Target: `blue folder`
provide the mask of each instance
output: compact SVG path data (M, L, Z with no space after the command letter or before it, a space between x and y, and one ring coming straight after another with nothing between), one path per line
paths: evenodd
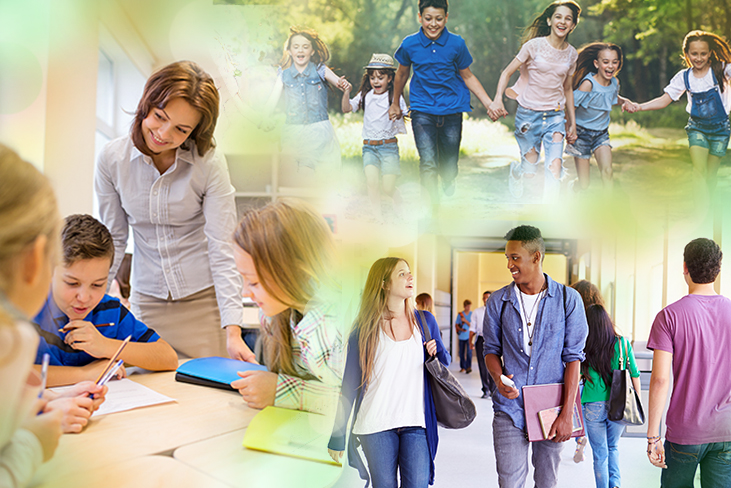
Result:
M228 358L218 357L210 357L191 359L178 367L175 378L177 381L229 390L234 390L230 385L230 383L239 379L237 372L247 371L251 370L258 371L268 371L265 366L245 362Z

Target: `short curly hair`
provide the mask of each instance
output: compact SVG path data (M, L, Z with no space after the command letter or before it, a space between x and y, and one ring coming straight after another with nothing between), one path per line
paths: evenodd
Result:
M542 237L540 229L527 225L522 225L509 230L504 237L507 241L520 241L524 249L531 253L540 252L541 254L541 263L545 255L545 243Z
M693 240L685 246L683 255L685 264L687 268L693 283L700 284L705 284L714 282L720 271L722 258L722 252L718 244L711 239L703 238L698 238Z
M62 238L63 260L64 266L68 267L79 261L98 258L109 258L111 267L115 254L113 238L106 226L90 215L82 214L75 214L67 217L62 232Z

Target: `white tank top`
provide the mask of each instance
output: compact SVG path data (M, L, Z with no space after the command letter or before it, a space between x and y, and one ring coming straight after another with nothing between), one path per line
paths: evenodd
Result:
M421 334L415 328L410 339L397 342L390 338L381 330L372 373L353 428L353 434L361 435L375 433L401 427L425 427L424 400L424 355Z

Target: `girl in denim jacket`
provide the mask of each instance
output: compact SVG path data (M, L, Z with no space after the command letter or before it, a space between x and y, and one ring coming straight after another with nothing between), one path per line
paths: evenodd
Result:
M690 115L688 123L685 128L688 136L691 160L697 176L705 178L709 191L714 190L716 183L716 176L720 163L720 159L725 155L731 133L728 114L731 107L731 92L728 87L731 73L731 49L726 41L717 35L704 31L696 30L688 33L683 40L683 54L687 68L677 73L666 87L662 96L636 106L637 110L656 110L664 108L681 97L685 91L688 95L687 111Z
M284 92L286 105L286 118L281 140L281 147L284 159L296 163L300 172L312 172L325 169L337 169L340 165L340 146L327 113L328 83L342 89L347 83L344 78L339 78L324 64L329 58L329 49L314 30L305 28L291 27L289 36L285 44L283 56L273 91L268 103L268 107L274 107Z

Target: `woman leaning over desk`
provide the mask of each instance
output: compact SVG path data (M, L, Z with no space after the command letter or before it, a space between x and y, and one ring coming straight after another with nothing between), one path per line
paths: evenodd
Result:
M213 135L219 111L219 95L212 78L195 63L183 60L162 68L149 78L137 108L130 134L112 141L105 146L98 160L95 182L102 222L110 229L115 243L115 258L109 277L114 277L124 255L130 225L134 236L134 252L130 301L133 313L142 321L157 332L181 354L189 357L225 355L226 348L231 357L248 361L254 360L254 355L241 339L243 314L241 277L236 272L230 237L236 225L234 193L224 156L216 150ZM225 336L219 328L226 327Z

